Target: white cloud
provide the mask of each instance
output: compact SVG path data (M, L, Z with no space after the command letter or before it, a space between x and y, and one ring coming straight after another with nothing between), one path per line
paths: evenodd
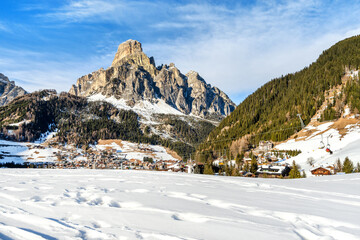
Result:
M45 14L45 16L50 17L59 18L71 21L79 21L101 15L107 16L111 12L121 9L121 4L114 4L108 1L94 0L88 1L90 0L81 0L79 1L71 1L66 5L62 7L51 13Z
M129 25L141 22L144 18L149 20L148 16L161 14L161 6L155 3L144 1L108 0L71 0L66 4L47 13L38 16L53 21L64 21L69 23L76 22L106 22Z
M248 11L241 9L223 10L211 5L193 5L183 6L178 10L184 15L174 21L182 20L182 24L186 25L186 22L197 22L199 27L191 30L191 38L163 39L144 47L160 62L175 62L181 70L186 71L193 69L199 72L207 81L223 90L231 96L236 96L240 93L249 93L273 78L300 70L315 60L321 52L338 41L350 36L360 33L359 28L360 24L354 23L349 24L348 20L356 16L358 9L352 9L341 14L342 20L337 19L338 15L334 16L328 16L331 6L326 7L318 2L304 1L298 1L284 4L258 5Z

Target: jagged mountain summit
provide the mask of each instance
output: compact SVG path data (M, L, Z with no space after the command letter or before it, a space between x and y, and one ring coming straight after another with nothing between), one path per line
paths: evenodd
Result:
M18 96L21 96L27 93L24 89L18 86L16 86L14 81L9 81L8 77L0 73L0 106L6 105L7 104L12 101L12 100Z
M180 72L173 63L156 67L155 62L153 57L149 57L143 52L141 43L135 40L129 40L120 44L112 64L108 69L101 69L78 79L76 84L70 90L70 94L104 100L110 98L123 101L123 105L133 108L138 105L147 106L151 105L155 109L155 113L171 113L178 112L183 114L215 119L220 119L228 115L234 110L236 106L223 91L206 83L197 72L191 71L185 75Z

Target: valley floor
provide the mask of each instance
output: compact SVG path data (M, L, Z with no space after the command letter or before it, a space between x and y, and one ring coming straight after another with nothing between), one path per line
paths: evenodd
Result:
M0 169L0 239L348 239L360 239L360 174L339 175L304 179L285 180L279 179L259 179L183 174L177 174L166 172L157 172L77 169L73 170L45 169Z

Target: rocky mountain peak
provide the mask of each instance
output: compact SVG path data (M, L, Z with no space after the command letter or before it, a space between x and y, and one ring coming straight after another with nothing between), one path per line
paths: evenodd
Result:
M9 77L7 77L1 73L0 74L0 82L2 83L6 83L7 84L11 83L8 78ZM14 83L13 81L12 83Z
M14 81L10 81L6 76L0 73L0 106L6 105L7 104L15 98L22 95L26 94L26 92L23 88L16 86Z
M167 64L156 67L154 59L147 56L142 49L141 43L135 40L129 40L119 45L119 46L112 64L107 70L99 70L78 79L77 84L71 88L70 93L76 95L89 97L98 94L108 98L113 97L117 99L122 99L135 105L141 101L147 101L153 103L163 100L170 107L174 108L184 114L189 114L206 118L219 119L231 113L235 108L235 104L230 100L226 94L206 83L204 79L195 71L191 71L186 75L182 74L178 68L176 68L174 63Z
M191 70L185 75L187 77L189 84L197 82L202 82L200 83L206 84L205 80L200 76L198 72Z
M141 43L135 40L130 39L119 45L119 46L116 54L113 61L112 66L116 65L118 62L125 58L138 53L142 53L143 52Z

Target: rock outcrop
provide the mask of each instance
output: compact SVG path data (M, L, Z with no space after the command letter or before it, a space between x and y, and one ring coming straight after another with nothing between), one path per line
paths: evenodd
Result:
M13 100L15 98L19 96L21 96L27 93L24 89L18 86L16 86L14 81L9 81L9 79L7 77L0 73L0 106L3 106L7 104Z
M171 106L185 114L190 114L206 118L212 116L222 117L228 115L235 109L235 105L228 97L228 96L217 88L206 83L204 79L200 77L198 73L191 71L185 75L180 72L173 63L156 67L153 57L149 57L144 53L140 42L133 40L128 40L120 45L111 66L107 70L101 69L78 79L76 84L70 89L70 93L75 95L88 97L98 93L109 97L113 96L118 99L124 99L131 103L135 103L139 100L147 100L151 102L161 99Z

